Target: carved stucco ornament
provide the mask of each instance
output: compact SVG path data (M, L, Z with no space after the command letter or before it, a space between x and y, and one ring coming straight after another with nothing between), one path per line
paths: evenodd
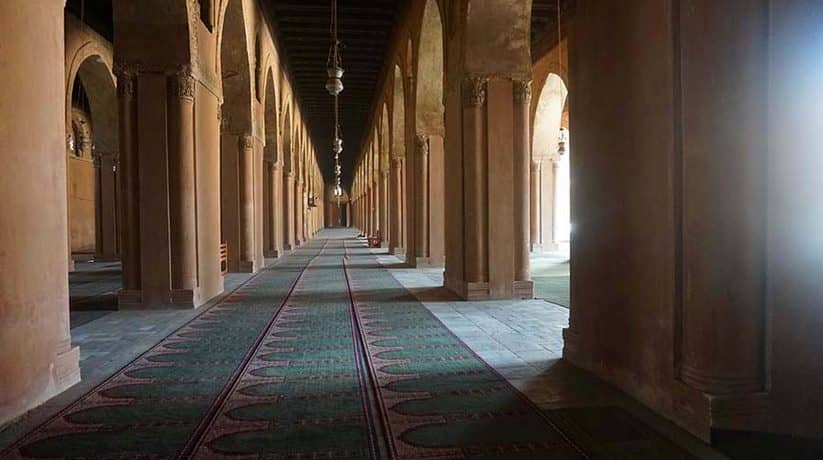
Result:
M463 95L464 105L467 107L478 107L485 104L486 97L487 79L480 77L469 77L464 80L464 88Z
M429 152L428 136L423 134L418 134L415 139L416 151L421 156L428 156Z
M194 99L195 95L196 79L195 79L189 66L185 66L176 73L177 93L179 98Z
M246 134L239 137L239 144L241 149L245 150L249 150L253 148L253 136L249 135L250 134Z
M532 91L531 90L531 80L513 80L513 86L514 102L517 104L529 104L531 100Z

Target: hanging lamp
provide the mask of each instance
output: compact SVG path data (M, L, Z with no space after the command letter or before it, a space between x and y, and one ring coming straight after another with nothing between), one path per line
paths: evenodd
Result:
M342 194L341 180L342 174L342 168L340 162L340 156L343 150L343 142L341 136L341 131L339 117L339 95L343 88L342 78L344 73L340 51L340 41L338 35L338 19L337 0L331 0L331 25L330 29L331 43L327 64L327 81L325 87L329 94L334 97L334 133L332 144L332 150L334 162L335 185L334 192L339 208Z

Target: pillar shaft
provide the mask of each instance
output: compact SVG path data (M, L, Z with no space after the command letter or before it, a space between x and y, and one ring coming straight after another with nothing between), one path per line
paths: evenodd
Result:
M169 99L169 192L170 241L171 259L171 290L192 291L197 287L197 267L195 201L194 114L195 79L186 71L169 78L176 91L170 92Z
M296 247L295 240L295 191L294 176L293 172L289 171L286 174L283 190L283 213L284 217L283 222L283 226L285 250L292 250Z
M270 231L271 251L273 256L280 256L282 253L282 219L283 215L282 210L283 203L281 195L282 185L282 173L281 166L277 163L270 164L270 179L269 183L270 187L271 207L269 212L270 220Z
M386 242L385 246L388 247L392 223L392 216L391 218L393 204L391 200L391 190L390 171L388 167L383 173L382 184L383 182L383 205L384 209L383 214L383 232Z
M238 144L239 156L240 190L239 196L240 218L240 267L242 271L254 272L255 268L254 207L254 144L252 136L248 135L240 136Z
M136 144L137 138L136 128L137 116L137 108L135 96L135 88L136 84L134 72L129 69L119 69L118 74L119 134L120 158L120 192L123 204L120 208L120 230L122 273L122 289L126 291L138 291L141 287L140 238L139 173L139 158Z
M539 160L531 162L531 166L530 183L531 191L529 199L530 207L530 233L531 251L537 251L543 250L540 246L540 192L540 181L542 162Z
M391 161L391 210L390 214L391 218L391 222L389 235L390 243L390 249L393 253L397 250L403 247L401 236L402 228L402 159L398 157L394 157Z
M513 183L514 189L514 269L515 283L530 281L529 241L530 193L529 183L530 171L530 135L529 112L531 97L530 81L514 81L514 104L514 139L514 179ZM521 294L526 297L531 297L531 289L527 287L528 291ZM520 293L515 292L515 297Z
M428 208L428 165L429 149L428 136L418 135L416 139L416 147L417 163L415 173L416 182L415 187L415 226L416 242L415 249L417 258L424 258L428 257L428 241L429 231L428 221L429 217Z
M66 256L68 252L65 139L64 74L64 2L60 0L7 0L0 3L0 26L6 38L0 48L0 60L3 64L0 80L0 136L5 144L0 150L0 161L9 168L0 181L0 319L0 426L80 381L78 348L71 348L69 326Z
M119 254L117 219L117 203L118 197L117 184L116 159L112 153L94 154L95 178L95 224L96 229L95 248L95 260L102 261L116 260Z
M465 224L464 228L465 262L465 282L470 283L486 283L488 279L488 255L487 251L488 237L488 202L487 198L488 190L486 178L487 162L483 135L484 115L483 111L486 97L486 81L480 78L468 79L464 93L464 129L463 133L464 155L464 206ZM488 289L483 287L477 286L482 289Z
M303 179L298 176L297 180L294 185L294 197L295 201L294 212L294 241L298 246L304 243L303 236Z
M560 241L560 220L558 216L558 211L561 205L560 200L559 187L558 182L559 184L560 160L555 158L552 162L552 181L551 185L552 191L552 210L551 214L552 222L552 242L555 249L559 247Z

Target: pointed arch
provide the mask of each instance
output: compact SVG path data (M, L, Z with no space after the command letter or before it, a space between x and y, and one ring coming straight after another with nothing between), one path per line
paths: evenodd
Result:
M391 150L392 150L389 125L390 121L389 116L388 103L384 102L381 114L380 133L380 161L379 163L381 171L387 171L389 167L389 158Z
M566 85L559 75L552 73L547 76L544 85L539 89L532 133L532 158L548 158L554 156L557 152L559 132L562 124L562 117L566 103L568 92Z
M443 25L437 0L427 0L423 13L416 56L417 60L417 72L416 103L415 105L417 132L433 135L444 135L444 111L443 98L444 64Z
M404 77L399 64L394 68L394 85L392 111L392 156L406 157L405 146L405 105L406 107L404 84Z
M265 144L264 153L264 158L268 161L276 163L281 161L281 156L278 144L279 139L278 132L279 125L278 114L277 90L273 73L271 66L266 73L265 88L263 95Z
M224 118L224 128L226 132L238 135L248 134L252 133L252 101L253 89L251 52L249 46L249 39L246 28L245 13L242 0L228 0L222 13L221 29L218 38L218 47L219 51L218 70L220 77L223 101L222 114Z

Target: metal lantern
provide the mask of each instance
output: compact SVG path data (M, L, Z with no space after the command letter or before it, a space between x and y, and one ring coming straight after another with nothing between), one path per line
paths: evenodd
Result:
M569 138L568 137L568 132L565 128L561 128L560 130L558 142L558 154L562 156L567 152L568 142Z
M334 66L327 69L328 79L325 87L331 96L337 96L344 89L343 84L341 79L344 73L343 69L338 66Z

